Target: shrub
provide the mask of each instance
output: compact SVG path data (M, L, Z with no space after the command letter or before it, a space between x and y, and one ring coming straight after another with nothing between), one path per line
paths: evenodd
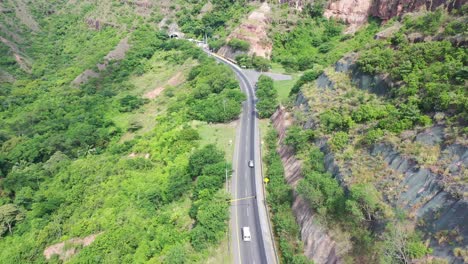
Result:
M304 73L296 83L295 83L290 92L290 96L291 95L297 94L302 86L306 83L312 82L313 81L319 77L323 72L323 68L319 65L315 64L313 68L313 69L305 71Z
M384 136L384 132L382 129L378 128L377 129L373 129L369 130L364 138L364 143L367 144L373 144L377 142L378 140Z
M120 105L119 110L121 112L130 112L133 110L138 108L145 103L145 100L141 98L135 96L129 95L126 96L119 100Z
M443 14L441 9L438 9L434 12L429 12L422 16L413 19L409 16L405 16L404 26L411 31L418 31L427 35L436 33L443 21Z
M340 131L340 132L335 133L331 140L330 144L332 149L332 150L336 151L344 149L344 147L348 144L349 138L347 133L345 132Z
M215 39L217 40L211 40L209 43L209 48L215 52L217 52L220 48L226 44L224 40L220 39Z
M375 74L384 72L391 68L389 67L393 61L394 52L390 48L382 47L375 47L375 48L362 52L359 58L356 63L358 66L364 73Z
M256 94L258 98L258 102L256 105L260 118L267 118L271 116L276 110L278 103L278 98L277 100L278 95L276 90L273 85L273 81L269 76L261 75L256 85L257 87Z
M447 35L455 35L460 34L464 32L468 31L468 27L465 22L464 24L462 21L461 21L456 20L452 21L446 25L444 33Z
M328 132L336 131L340 130L347 131L354 125L354 122L351 118L351 117L347 115L343 115L335 110L328 110L326 111L320 115L320 121L323 128Z
M294 126L289 127L287 131L285 140L285 144L291 146L297 152L303 149L307 146L308 141L313 139L314 137L313 131L309 130L310 132L298 126L294 125Z
M229 41L227 45L233 49L237 51L242 51L246 52L249 51L250 47L250 43L244 40L242 40L234 38Z

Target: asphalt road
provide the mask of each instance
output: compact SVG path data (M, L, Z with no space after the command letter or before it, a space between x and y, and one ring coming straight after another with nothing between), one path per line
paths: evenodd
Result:
M255 97L253 85L253 81L246 76L238 66L220 58L215 56L218 61L226 64L232 68L238 78L242 91L246 94L247 99L243 104L243 109L237 133L237 137L235 151L233 158L233 166L234 170L231 183L231 193L234 200L231 207L230 240L231 247L234 263L247 264L277 263L276 256L272 239L270 223L266 214L266 208L264 204L264 196L262 182L263 180L261 168L259 133L255 107ZM252 239L249 242L243 241L241 227L249 227ZM255 168L250 168L247 163L251 160L254 160Z

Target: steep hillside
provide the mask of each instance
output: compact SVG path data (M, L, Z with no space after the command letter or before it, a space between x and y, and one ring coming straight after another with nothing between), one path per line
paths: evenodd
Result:
M464 9L442 9L413 16L403 16L400 21L388 23L376 36L377 40L371 40L323 71L316 68L306 73L291 92L301 91L294 98L294 105L288 109L280 109L271 117L280 137L279 153L284 165L286 181L295 188L294 213L300 225L305 254L318 263L408 263L416 261L427 263L462 263L466 261L467 229L466 167L468 163L466 89L466 16ZM286 110L293 114L289 118Z
M168 32L158 30L163 16L172 17L180 6L161 1L28 1L3 1L1 22L2 58L1 64L0 117L0 263L81 263L85 262L128 263L154 262L177 263L184 261L192 263L223 263L229 259L225 239L228 216L228 194L221 190L225 180L226 158L230 156L226 141L233 141L235 124L225 124L237 118L244 97L232 72L226 67L218 65L201 50L188 41L169 39Z

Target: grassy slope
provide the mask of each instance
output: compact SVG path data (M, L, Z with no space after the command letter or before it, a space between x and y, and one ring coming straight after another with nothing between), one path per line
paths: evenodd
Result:
M20 225L13 236L8 236L0 242L2 249L0 256L6 263L21 261L26 253L29 259L43 262L42 251L45 246L74 237L79 237L105 230L97 239L94 247L87 248L74 262L83 261L87 256L100 255L100 248L113 248L107 257L107 261L118 260L128 249L126 243L139 247L132 261L144 260L148 253L147 234L153 234L162 239L179 240L185 250L181 250L191 261L202 263L213 254L212 263L225 263L230 257L226 255L227 241L222 242L219 248L215 246L200 253L195 252L190 247L188 230L194 221L187 215L192 203L187 197L160 208L156 214L149 209L148 196L157 193L155 186L165 185L168 170L159 164L163 161L146 162L141 158L131 159L127 157L128 152L113 152L124 145L112 143L112 151L99 154L91 154L71 162L67 168L46 181L36 197L45 197L49 200L68 201L63 206L42 219L36 218L36 212L26 212L27 220ZM81 17L71 16L63 13L49 18L45 22L40 20L43 30L37 37L31 38L32 47L30 53L37 57L38 63L34 65L35 74L44 76L45 85L53 85L56 90L69 89L69 82L84 69L93 68L115 45L120 39L129 34L125 28L139 18L133 14L119 15L128 11L128 6L117 9L116 13L105 15L105 21L122 25L116 29L110 28L100 31L89 30ZM151 153L152 158L162 149L153 130L156 114L165 112L169 98L162 94L161 96L145 104L137 111L121 113L116 110L116 104L103 105L107 118L112 119L117 127L125 131L131 122L136 120L143 124L143 128L134 133L123 134L123 140L138 145L136 152ZM131 90L123 89L116 94L116 99L129 95L140 96L160 83L166 82L176 72L181 71L185 75L195 63L192 59L176 65L162 58L171 52L159 52L147 62L145 72L142 76L132 75L123 85L130 85ZM234 140L235 128L233 124L209 125L205 123L198 126L202 139L197 145L217 143L220 148L232 154L232 147L226 148L226 133ZM160 262L166 254L175 254L170 247L157 249L153 262ZM53 52L44 52L55 40L62 45L63 52L52 57ZM105 10L110 11L108 3L103 1L98 7L89 11L89 17ZM59 25L71 18L68 31L57 39ZM84 2L76 6L59 7L76 12L90 8ZM139 162L145 163L144 168L128 168L129 163L134 165ZM48 94L38 94L38 104ZM111 241L122 241L120 245L107 245ZM152 244L151 254L161 245ZM69 181L75 182L70 186L64 183ZM66 191L68 198L61 196ZM8 201L2 198L0 204ZM132 140L137 134L140 138ZM18 107L18 113L24 110ZM38 1L38 6L44 2ZM133 229L136 225L141 228ZM13 116L17 113L9 113Z

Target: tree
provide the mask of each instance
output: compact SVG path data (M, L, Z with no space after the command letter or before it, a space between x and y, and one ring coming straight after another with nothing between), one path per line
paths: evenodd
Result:
M242 51L246 52L249 51L250 47L250 43L244 40L242 40L234 38L235 39L231 39L228 43L228 46L237 51Z
M202 171L205 166L212 164L218 163L224 161L224 155L222 151L216 148L215 144L209 144L200 149L196 150L189 158L189 172L193 179L200 176Z
M291 146L297 152L302 149L307 145L308 140L312 139L314 134L308 133L302 128L296 125L295 125L288 128L285 140L285 144Z
M259 100L256 107L261 118L267 118L271 116L276 110L278 103L278 94L273 84L273 80L269 77L261 74L257 83L257 87L256 94Z
M388 224L384 233L383 238L384 239L382 248L383 250L383 256L382 263L401 263L405 264L412 263L412 259L421 258L427 254L431 253L431 249L423 244L419 236L415 233L411 224L405 221L395 221Z
M351 187L351 199L356 202L359 207L363 213L363 216L366 218L363 220L371 221L375 216L376 212L380 209L381 200L380 199L380 194L373 185L369 184L356 184Z
M7 204L6 205L0 206L0 235L3 235L7 230L11 235L12 233L12 229L14 225L24 219L24 215L15 204Z

